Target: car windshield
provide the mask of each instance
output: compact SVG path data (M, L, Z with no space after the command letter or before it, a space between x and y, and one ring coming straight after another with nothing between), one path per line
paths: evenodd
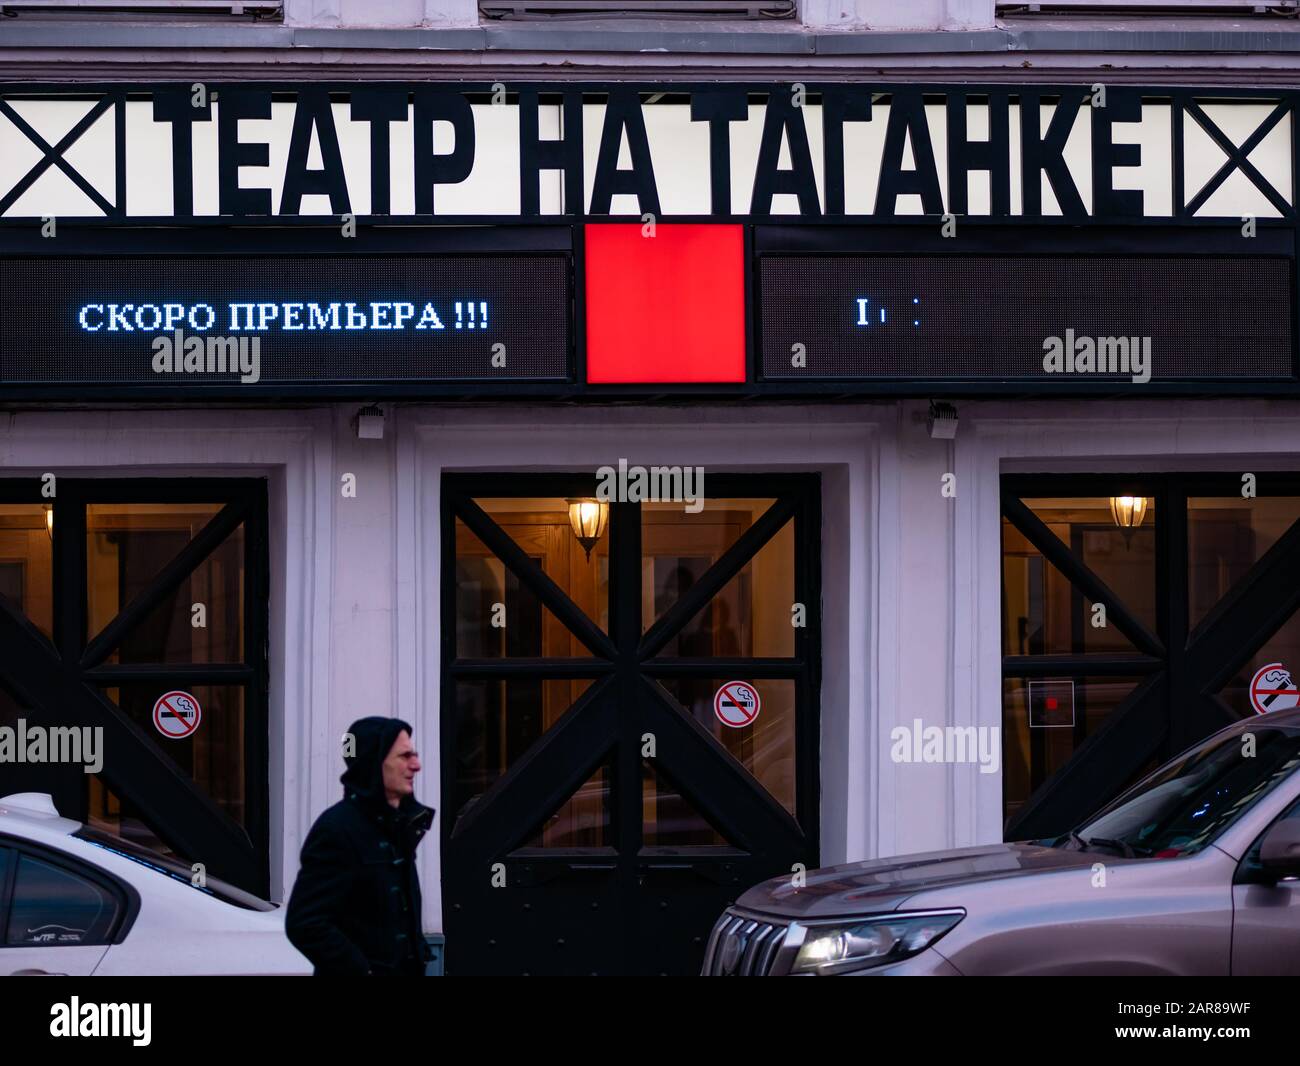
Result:
M1092 840L1129 849L1135 854L1167 859L1199 851L1300 766L1300 727L1261 726L1209 740L1148 778L1059 842Z
M193 884L193 872L191 867L170 856L166 856L154 850L88 826L84 826L73 834L77 838L144 866L230 904L249 910L270 911L277 909L275 905L217 878L206 876L202 886Z

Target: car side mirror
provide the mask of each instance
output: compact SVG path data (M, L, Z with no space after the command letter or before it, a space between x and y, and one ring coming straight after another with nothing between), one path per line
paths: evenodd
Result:
M1261 842L1259 862L1264 871L1278 879L1289 877L1300 877L1300 819L1288 818L1275 824L1267 830Z

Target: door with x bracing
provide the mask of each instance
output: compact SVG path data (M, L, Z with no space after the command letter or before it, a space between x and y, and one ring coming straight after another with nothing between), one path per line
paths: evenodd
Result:
M1003 777L1007 839L1045 838L1066 832L1173 755L1234 721L1300 703L1300 475L1263 471L1255 473L1009 475L1003 478Z
M205 872L265 896L269 890L267 670L268 576L267 492L265 480L228 478L38 479L0 479L0 727L71 730L102 739L96 760L68 761L0 765L0 795L24 791L49 792L61 814L204 867Z
M442 861L447 973L698 973L708 932L721 910L753 883L818 862L819 487L815 475L709 476L702 507L668 501L611 502L602 516L593 475L476 475L444 476L442 524Z

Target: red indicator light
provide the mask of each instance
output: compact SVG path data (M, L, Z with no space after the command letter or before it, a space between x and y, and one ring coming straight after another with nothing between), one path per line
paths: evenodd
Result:
M585 225L586 358L588 383L742 383L746 380L745 339L744 248L742 226L729 224L659 224L651 237L644 235L641 223L603 223Z

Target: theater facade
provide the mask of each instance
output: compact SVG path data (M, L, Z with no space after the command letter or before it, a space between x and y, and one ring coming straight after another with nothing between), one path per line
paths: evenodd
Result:
M834 67L748 62L721 73L710 57L683 55L681 71L554 67L484 51L472 76L393 43L402 71L246 62L236 75L178 56L116 72L69 42L70 73L6 77L0 105L0 726L102 728L103 765L0 760L0 792L50 791L60 812L174 853L275 901L288 896L306 828L339 794L340 736L355 717L384 713L412 722L423 763L416 794L438 812L420 855L427 933L441 944L447 973L693 973L719 911L757 880L862 858L1061 833L1169 756L1233 720L1300 703L1300 388L1296 344L1296 83L1285 69L1259 75L1075 66L1058 77L1011 67L943 79L875 62L880 37ZM18 18L20 36L0 42L9 72L38 35Z

